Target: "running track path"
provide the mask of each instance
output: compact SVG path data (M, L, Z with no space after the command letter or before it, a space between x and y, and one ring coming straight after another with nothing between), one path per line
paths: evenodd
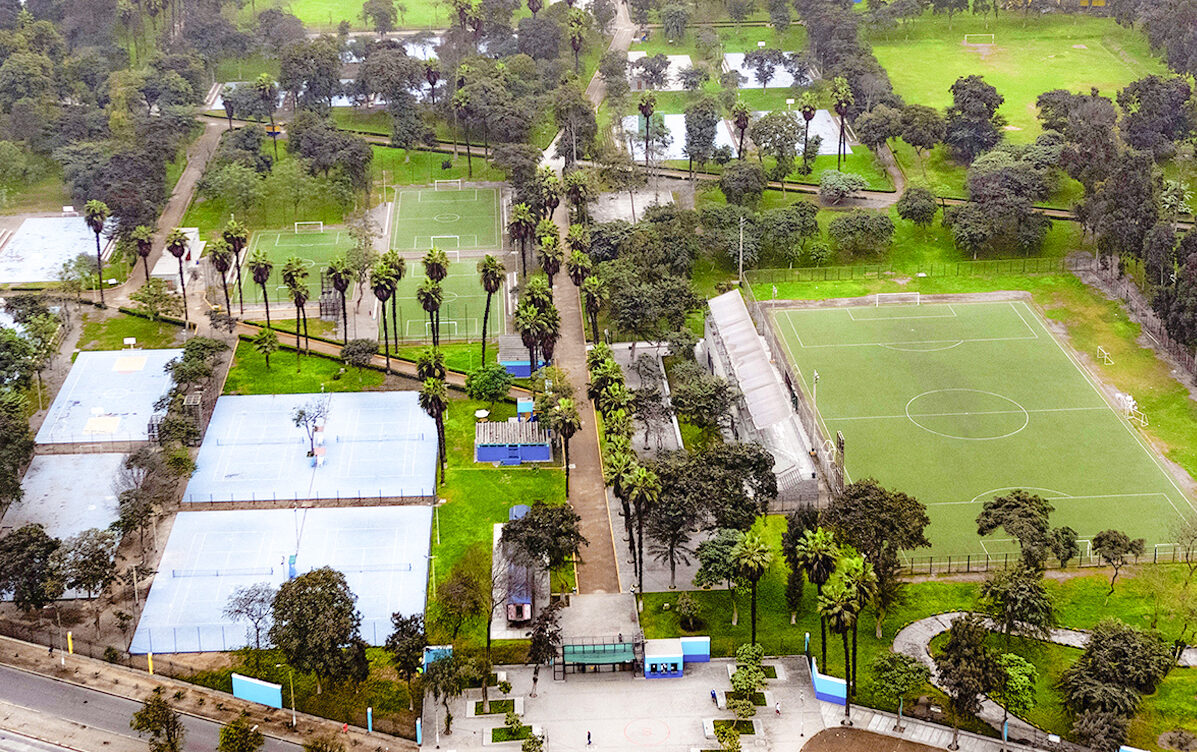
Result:
M608 509L596 418L592 403L583 394L578 401L582 426L571 441L570 452L574 467L570 475L570 502L581 518L581 531L588 542L577 568L577 588L581 594L620 592L613 531ZM584 392L587 382L585 326L579 292L565 274L557 274L553 295L561 317L561 333L555 352L555 363L566 372L575 388ZM624 3L617 3L615 31L609 50L626 50L630 47L634 31ZM586 89L587 98L597 107L605 95L605 88L597 72ZM564 237L568 229L568 210L563 202L553 217ZM545 163L555 164L556 143L562 137L560 132L545 152Z
M950 612L918 620L908 625L896 635L893 645L895 651L912 657L926 665L930 669L933 684L942 689L929 648L930 640L948 630L955 619L967 616L968 612ZM1067 629L1052 629L1050 635L1049 642L1076 648L1083 648L1088 642L1089 632ZM1000 731L1003 717L1003 707L989 698L984 698L978 717ZM1012 715L1009 718L1010 739L1034 739L1043 734L1041 730ZM1177 663L1182 666L1197 665L1197 648L1187 647ZM991 629L996 629L996 625L986 617L985 621Z

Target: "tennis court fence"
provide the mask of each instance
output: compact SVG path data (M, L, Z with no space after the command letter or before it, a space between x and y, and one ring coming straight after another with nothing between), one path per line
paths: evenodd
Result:
M1093 261L1083 255L1072 255L1067 257L1047 258L1034 257L934 263L913 267L896 268L893 263L762 269L745 270L744 279L751 284L779 284L791 282L839 281L877 279L888 277L957 277L962 276L979 277L1034 274L1049 274L1090 270Z
M973 573L983 573L1021 567L1019 553L985 554L984 553L944 556L902 556L902 573L910 575ZM1172 564L1181 563L1197 565L1197 547L1189 548L1173 543L1149 544L1144 554L1130 562L1134 564ZM1106 566L1106 562L1082 545L1082 554L1067 563L1066 569L1096 568ZM1060 562L1053 559L1047 562L1048 568L1060 569Z
M366 506L432 505L438 499L434 491L397 495L384 493L380 490L374 495L363 490L355 493L339 494L334 496L290 497L276 495L259 497L253 494L248 498L233 495L217 498L213 493L203 497L195 495L188 496L179 502L178 507L180 511L199 511L294 508L328 508Z

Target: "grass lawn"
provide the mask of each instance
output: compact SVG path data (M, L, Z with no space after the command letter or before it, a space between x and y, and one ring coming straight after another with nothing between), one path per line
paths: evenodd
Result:
M446 367L451 370L467 373L481 366L481 342L453 342L451 343L442 343L439 348L445 357ZM415 361L421 353L430 348L426 346L405 346L399 347L397 356L405 360ZM498 343L492 340L487 346L486 359L488 363L497 362Z
M268 75L274 80L278 80L280 69L279 59L257 54L241 57L230 57L220 60L217 64L215 70L215 80L221 82L247 82L255 80L259 75L264 73Z
M359 391L377 389L383 385L383 373L369 369L358 370L344 366L339 360L313 355L298 355L299 371L296 370L297 354L290 350L280 350L271 357L270 367L267 368L264 357L255 351L251 343L241 340L238 344L223 394L275 394Z
M157 349L176 347L183 342L183 332L182 326L163 321L153 321L142 317L120 314L108 316L101 312L88 310L83 313L82 320L83 325L77 347L81 350L119 350L125 348L124 339L130 337L136 338L138 348Z
M794 52L807 49L808 43L805 27L792 24L785 32L779 33L770 27L752 26L717 25L710 27L689 26L683 39L670 42L662 29L651 29L647 41L639 41L638 36L630 46L629 51L643 51L648 55L662 54L671 55L688 54L695 63L704 60L698 50L697 35L702 28L712 28L716 31L722 52L746 52L757 48L758 42L765 41L768 47L786 52ZM714 58L707 61L714 62Z
M1163 63L1152 55L1145 37L1139 30L1120 27L1111 19L1078 14L1050 14L1028 17L1009 11L997 18L958 13L952 20L928 13L904 28L871 35L872 51L889 74L896 92L907 100L942 109L951 103L949 88L958 77L979 73L1006 98L1000 111L1009 121L1008 137L1019 142L1031 142L1040 132L1035 102L1039 94L1057 88L1086 92L1094 86L1107 96L1144 75L1167 72ZM966 33L994 33L995 45L991 48L966 47L962 42Z
M493 715L503 715L508 712L514 710L514 700L504 699L490 699L490 709L489 713L484 713L484 704L481 700L474 702L475 712L476 715L482 715L486 714Z
M515 415L515 404L507 402L491 405L470 400L451 391L451 400L445 424L448 462L446 480L437 491L446 502L438 507L432 547L434 562L432 576L437 583L442 582L471 547L480 544L490 550L494 524L507 521L510 507L516 504L529 504L537 500L555 503L564 502L564 473L557 465L544 466L498 467L473 462L474 411L481 408L491 409L491 420L503 421ZM432 645L452 641L458 648L477 649L483 645L485 638L485 621L479 618L466 622L456 640L435 619L435 599L430 596L429 637ZM497 644L496 663L504 655L509 662L522 662L522 642Z
M530 738L532 734L532 727L528 725L522 725L514 731L505 726L492 729L491 734L491 741L497 743L513 741L517 741Z
M40 212L59 212L64 205L73 204L68 188L63 181L61 168L52 158L34 154L26 154L26 158L31 171L40 177L25 185L10 188L0 204L0 214L16 214Z
M347 682L332 684L326 679L321 682L321 692L317 693L315 677L299 671L289 672L283 657L278 651L267 650L255 662L251 651L240 651L228 654L234 659L233 665L226 668L199 672L187 678L189 682L231 693L231 676L234 672L283 685L285 705L291 705L290 680L294 681L295 705L299 711L362 727L366 726L368 706L373 708L373 722L376 731L414 738L414 725L422 700L418 690L414 692L416 712L408 711L409 696L405 682L401 680L391 666L386 652L380 648L367 648L367 655L370 660L370 675L360 685Z
M464 182L501 182L506 180L506 173L491 165L488 161L477 156L473 157L473 178L468 177L468 164L464 152L455 158L451 152L442 152L407 150L375 146L372 170L379 192L384 186L405 185L432 185L435 180L459 179ZM395 199L393 192L387 191L385 200L379 193L378 201Z
M481 337L482 321L486 303L486 294L481 286L476 269L477 259L467 259L449 263L448 276L441 282L444 298L440 311L441 340L445 341L476 340ZM416 291L425 278L420 262L408 259L408 274L400 282L396 291L399 334L400 341L421 341L430 340L431 327L426 313L416 298ZM488 329L493 334L504 331L505 311L502 296L498 292L492 300ZM388 327L394 326L388 305ZM379 321L379 338L381 341L381 321Z
M824 171L837 169L843 172L857 174L866 180L868 190L885 191L894 191L894 185L884 167L876 158L871 150L863 146L855 146L838 167L836 155L822 155L816 158L812 166L812 172L808 175L803 175L795 171L787 176L787 182L809 185L818 185ZM666 160L666 166L678 169L688 169L689 165L686 160ZM703 166L703 171L715 174L722 174L724 167L712 162ZM775 165L775 159L766 156L761 162L767 172ZM684 140L684 132L680 137Z

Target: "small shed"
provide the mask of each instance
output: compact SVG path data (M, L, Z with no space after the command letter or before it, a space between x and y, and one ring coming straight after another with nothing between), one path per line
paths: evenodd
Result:
M549 435L539 422L510 420L503 422L480 422L476 424L475 462L497 462L504 465L517 465L527 462L548 462L552 460L552 449Z
M681 639L673 638L666 639L651 639L645 641L644 676L649 679L656 678L674 678L683 676L684 659Z
M151 277L166 282L172 290L177 290L179 286L179 261L170 252L163 248L159 257L151 271ZM201 240L198 228L181 228L188 241L187 251L183 259L184 274L190 275L191 270L199 267L199 261L206 247L206 241ZM230 274L235 273L230 269Z
M534 370L531 365L528 348L524 346L522 339L519 335L500 335L498 339L498 363L503 366L508 373L518 378L529 378L534 371L547 364L547 361L538 358L539 362Z

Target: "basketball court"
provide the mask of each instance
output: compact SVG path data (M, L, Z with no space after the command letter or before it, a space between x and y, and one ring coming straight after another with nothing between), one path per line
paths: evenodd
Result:
M169 391L173 381L165 369L166 364L182 354L182 349L87 351L79 353L63 386L56 396L36 436L36 442L42 444L148 440L148 423L154 412L154 403Z
M94 454L47 454L34 456L21 482L23 497L10 505L4 514L0 531L8 531L29 524L41 524L51 537L65 539L91 528L105 529L119 518L117 492L113 486L126 455L118 453L98 453ZM80 480L86 481L89 493L79 493Z
M346 499L385 499L430 496L434 493L437 449L435 422L419 407L416 392L358 392L354 393L220 396L197 458L197 468L187 485L184 502L205 502ZM327 405L327 416L311 442L304 429L295 425L292 417L296 408L323 405ZM308 456L313 443L316 456Z
M248 266L248 260L256 250L262 250L274 265L266 287L271 304L291 305L291 297L282 277L283 267L291 257L299 258L309 273L306 282L309 294L309 303L317 303L320 299L322 274L333 258L350 250L355 245L351 236L346 230L325 229L322 222L296 222L291 230L263 230L254 234L247 252L243 253L242 285L246 305L263 305L262 288L254 282ZM230 298L236 304L235 272L230 272ZM352 283L346 295L353 296L355 287ZM294 318L293 310L289 315L280 315L279 318Z
M416 259L433 246L445 251L500 251L502 242L502 213L500 205L500 190L492 187L481 188L463 187L460 180L437 180L433 188L417 189L396 189L391 231L391 248Z
M397 611L407 615L424 613L432 516L431 506L378 506L374 507L180 512L176 517L129 650L133 654L226 651L252 644L253 637L246 624L227 620L222 613L231 592L263 581L276 588L293 577L328 566L344 574L362 617L361 636L369 645L382 645L392 630L391 615Z

